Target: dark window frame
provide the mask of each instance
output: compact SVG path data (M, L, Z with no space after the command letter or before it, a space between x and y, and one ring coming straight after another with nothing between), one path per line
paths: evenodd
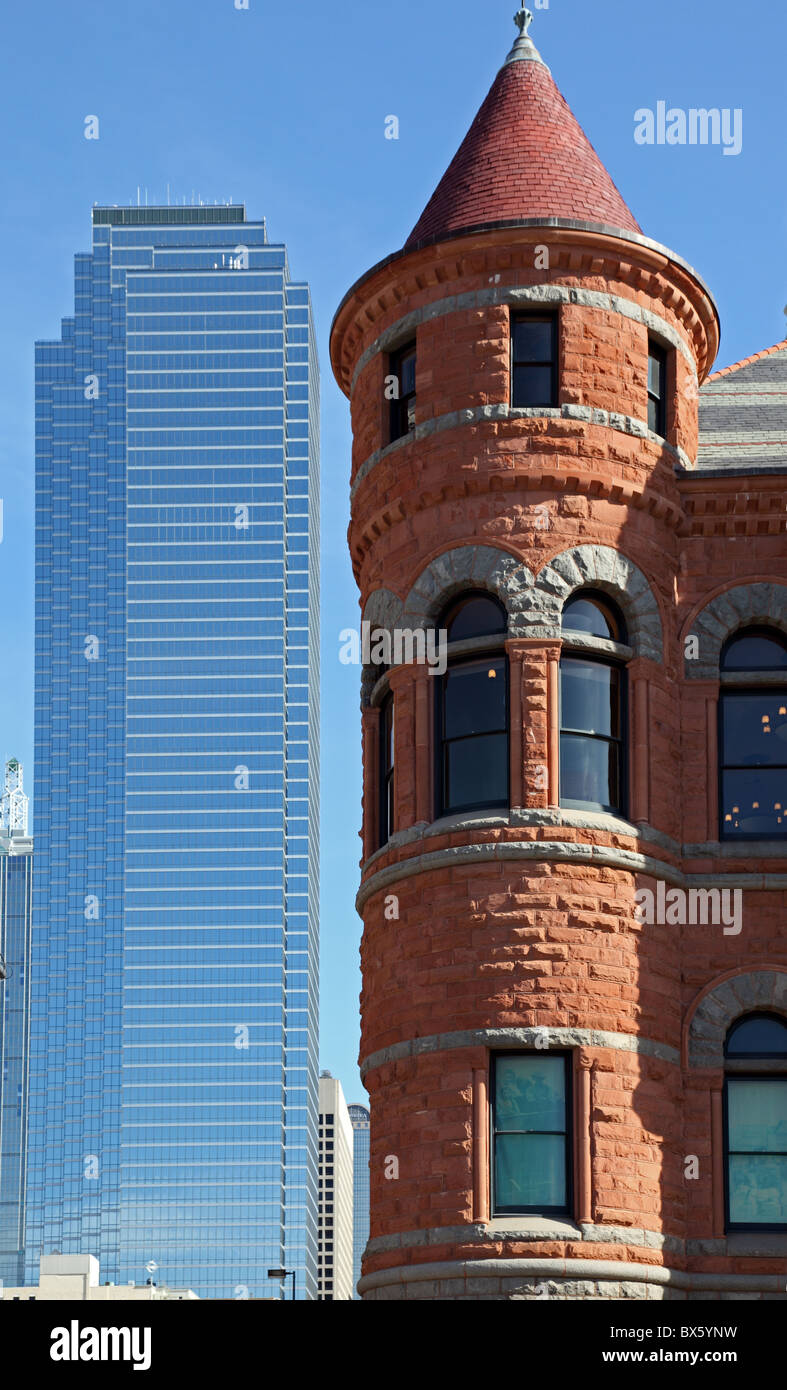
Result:
M559 722L558 739L560 756L564 736L618 745L619 754L618 760L620 805L614 806L564 797L560 788L559 807L567 809L614 815L624 819L628 817L630 800L629 783L630 754L629 749L628 675L625 665L619 660L577 647L571 647L561 652L559 668ZM586 731L567 728L563 722L562 675L564 662L573 660L589 662L606 666L618 672L619 688L618 692L620 732L618 737L593 734Z
M551 409L559 407L560 366L560 316L558 311L546 312L511 312L510 319L510 400L512 409ZM544 359L537 362L518 362L515 355L516 324L531 321L550 324L552 328L552 359ZM515 386L517 366L551 366L550 389L550 401L533 404L526 402L517 402Z
M510 693L510 663L503 647L506 635L501 633L501 646L492 650L469 654L465 657L448 663L445 673L435 679L434 738L435 764L434 768L435 786L435 820L448 815L462 814L484 809L495 810L510 810L510 754L511 722ZM445 795L445 750L450 744L484 736L480 735L464 735L457 739L445 739L444 734L444 699L447 677L450 672L469 666L502 660L504 679L505 716L505 728L496 732L505 734L508 753L506 761L506 794L504 802L483 800L457 805L447 805Z
M744 666L726 666L727 657L730 650L739 640L749 637L766 638L781 646L787 652L787 636L779 629L760 624L742 627L725 640L720 653L719 669L722 682L726 675L769 673L776 675L783 671L787 683L787 668L748 665Z
M561 622L561 636L573 634L580 638L592 636L579 627L573 629L565 624L566 613L575 602L584 601L596 606L617 634L613 637L608 634L605 639L621 645L627 645L627 629L624 616L617 606L602 593L593 589L580 588L572 592L564 604Z
M388 843L393 832L394 807L395 763L394 722L395 715L393 693L389 691L381 702L379 708L378 741L378 765L379 787L378 822L378 847L382 848ZM388 758L389 746L386 720L390 712L390 763Z
M437 626L448 633L447 639L449 643L453 641L482 641L489 636L499 636L501 643L507 639L508 633L508 615L504 605L496 595L482 589L469 589L461 591L443 611ZM466 638L452 638L450 629L453 619L459 610L471 601L480 599L488 601L498 612L503 618L504 626L498 632L488 633L482 633Z
M778 1052L738 1053L730 1052L730 1041L732 1036L738 1032L743 1025L759 1021L776 1022L787 1030L787 1018L766 1009L759 1009L744 1014L737 1018L730 1026L725 1037L724 1052L725 1061L767 1061L776 1060L783 1061L787 1073L787 1049Z
M724 733L727 716L727 696L734 698L739 695L771 695L784 700L787 706L787 677L783 685L725 685L723 672L719 690L719 703L716 724L716 796L719 807L719 843L742 844L765 840L787 840L787 791L784 799L783 824L764 833L760 830L745 831L727 830L727 822L724 818L724 774L736 771L758 771L751 763L724 763ZM783 771L787 786L787 760L783 763L771 763L760 770L771 771Z
M654 338L648 338L648 378L647 385L648 407L648 429L666 440L668 426L667 409L670 350ZM658 395L650 390L650 360L658 361L661 369L661 391ZM651 424L651 406L655 406L656 424Z
M573 1051L564 1049L550 1049L546 1052L529 1049L507 1049L493 1052L490 1056L489 1081L489 1169L490 1209L492 1219L514 1215L542 1215L564 1217L572 1221L574 1212L574 1120ZM565 1142L565 1162L566 1206L554 1206L534 1205L511 1207L498 1207L495 1192L495 1173L496 1169L495 1146L497 1132L495 1120L497 1079L497 1064L499 1060L512 1057L563 1058L565 1070L565 1131L522 1131L529 1133L562 1134ZM502 1133L517 1133L521 1131L502 1131Z
M723 1146L725 1234L756 1233L787 1233L787 1221L775 1223L734 1222L731 1218L730 1205L731 1194L730 1171L730 1158L739 1154L748 1154L753 1157L767 1156L778 1157L787 1157L787 1151L768 1151L766 1155L756 1151L731 1150L729 1128L729 1086L749 1082L787 1084L787 1061L783 1074L755 1071L725 1073L723 1092ZM753 1056L748 1059L756 1068L757 1058Z
M416 398L417 350L416 339L412 339L388 355L388 376L395 376L398 384L399 397L390 401L389 422L389 443L393 443L414 433L415 426L414 415ZM413 389L405 394L402 390L402 365L412 356L414 360L413 377ZM413 408L413 424L409 423L411 403Z
M467 813L482 809L509 810L511 789L510 757L511 737L510 668L505 646L508 636L509 615L502 601L495 595L484 589L468 589L459 591L442 610L437 627L448 631L452 616L460 606L468 600L481 598L489 600L505 618L505 627L502 631L461 640L470 643L484 643L487 637L496 637L495 643L476 651L469 650L447 664L446 672L435 679L433 728L434 732L433 760L434 782L434 814L436 820L446 815ZM506 761L506 787L505 800L492 802L486 800L447 807L445 796L445 745L461 740L445 740L444 735L444 696L447 676L451 671L482 662L503 660L505 711L505 732L508 754ZM480 736L467 734L466 738Z

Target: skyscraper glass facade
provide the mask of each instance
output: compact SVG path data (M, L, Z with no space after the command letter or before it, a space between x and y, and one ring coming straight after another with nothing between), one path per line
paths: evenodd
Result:
M285 1296L267 1268L295 1269L299 1297L315 1297L317 1184L318 458L318 371L308 286L291 281L284 246L268 244L264 223L246 221L243 207L93 209L93 253L76 257L76 313L63 321L61 340L37 346L37 441L36 872L27 1245L29 1279L42 1250L95 1254L110 1281L157 1279L213 1297Z
M354 1299L361 1299L356 1288L362 1273L362 1257L369 1238L370 1222L370 1176L369 1169L370 1147L370 1112L364 1105L350 1104L348 1110L353 1131L353 1271Z
M29 1044L30 949L31 945L33 841L25 836L6 836L4 827L0 826L0 958L5 970L5 979L0 978L0 1281L11 1287L21 1283L24 1264L24 1231Z

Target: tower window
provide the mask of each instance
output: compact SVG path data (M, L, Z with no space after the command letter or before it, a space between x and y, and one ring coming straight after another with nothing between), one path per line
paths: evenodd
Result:
M625 707L626 689L625 668L611 656L597 654L594 650L582 651L583 637L601 638L616 643L625 643L625 626L621 615L605 598L594 593L582 592L565 603L562 622L564 641L570 641L573 649L560 660L560 804L568 808L625 814Z
M558 405L557 336L557 319L556 315L534 316L527 315L512 317L512 407L552 407Z
M385 845L393 832L394 822L394 712L393 697L390 693L384 701L380 709L379 724L380 772L379 842L381 847Z
M395 378L396 397L391 400L390 421L390 443L414 431L415 427L416 383L416 343L412 342L390 356L389 363L389 375Z
M720 832L723 839L787 838L787 641L780 633L768 628L750 628L732 637L723 648L720 665L722 685L719 710L720 774ZM773 684L756 683L754 688L727 680L732 674L740 678L746 672L755 677L772 677Z
M667 351L654 341L650 339L648 354L648 429L662 437L666 437L667 413L666 409L667 393Z
M727 1230L787 1230L787 1022L777 1015L751 1014L737 1021L728 1032L725 1049L725 1154Z
M568 1214L571 1203L570 1136L570 1054L544 1056L527 1053L496 1055L492 1075L492 1167L493 1207L495 1215L525 1213Z
M465 659L450 661L446 673L438 679L436 692L437 816L476 808L508 806L509 793L509 753L508 666L506 655L498 650L479 656L469 651ZM501 605L488 595L470 594L453 603L438 625L447 630L449 643L499 637L502 648L508 619Z

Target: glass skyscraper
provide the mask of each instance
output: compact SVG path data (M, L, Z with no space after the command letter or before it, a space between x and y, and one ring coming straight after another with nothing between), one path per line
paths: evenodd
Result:
M27 798L24 793L22 768L15 758L6 763L0 810L0 1281L13 1287L22 1281L24 1262L24 1222L26 1187L26 1148L28 1101L30 954L31 947L33 842L27 833Z
M300 1298L316 1294L317 1133L318 509L318 370L308 286L291 280L284 246L268 243L264 222L247 222L243 206L93 208L93 252L76 256L75 314L63 320L61 339L37 346L36 874L34 902L27 1276L34 1276L42 1250L96 1255L106 1279L190 1286L203 1297L285 1296L267 1268L295 1269Z
M353 1131L353 1277L354 1299L361 1299L356 1287L362 1274L362 1257L369 1238L370 1222L370 1175L369 1170L370 1148L370 1112L367 1107L355 1103L347 1106Z

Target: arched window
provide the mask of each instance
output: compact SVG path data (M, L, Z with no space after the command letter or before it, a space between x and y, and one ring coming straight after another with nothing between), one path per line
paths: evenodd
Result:
M450 664L436 686L436 816L485 807L505 807L509 802L508 665L504 650L507 616L501 604L486 593L467 593L452 603L442 616L438 627L447 630ZM467 645L452 659L450 646L460 642ZM473 652L473 643L481 650Z
M725 1137L726 1215L728 1230L787 1230L787 1020L765 1012L744 1016L729 1029L725 1046Z
M561 661L560 804L568 808L626 814L626 774L625 735L626 684L624 667L614 648L626 643L625 623L618 609L604 596L591 591L581 591L570 598L564 606L562 624L564 651ZM597 638L611 644L608 648L599 648Z
M722 648L719 732L720 754L720 819L722 839L784 838L787 831L787 639L773 629L753 627L734 635Z

